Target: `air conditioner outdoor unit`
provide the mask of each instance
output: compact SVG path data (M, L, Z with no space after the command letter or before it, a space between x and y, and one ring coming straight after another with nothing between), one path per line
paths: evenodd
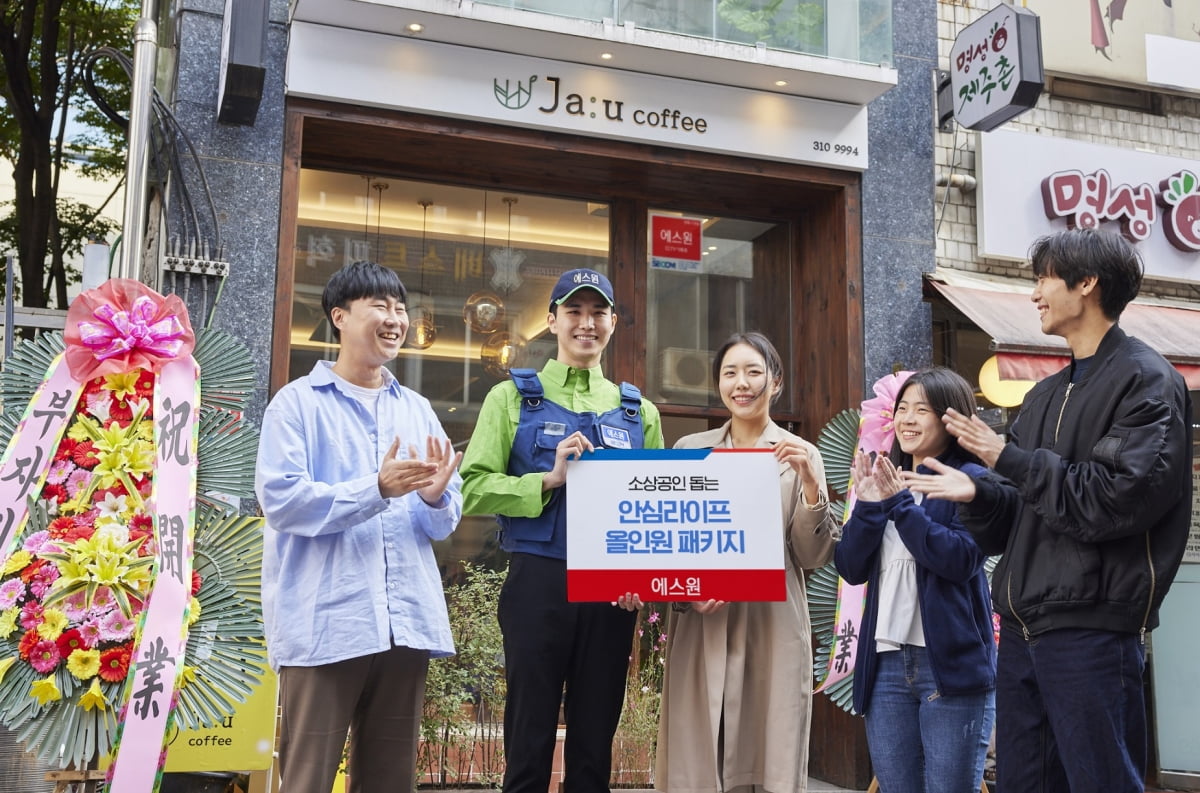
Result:
M672 347L662 348L659 364L660 390L666 397L706 399L711 393L713 386L710 372L713 352L708 350Z

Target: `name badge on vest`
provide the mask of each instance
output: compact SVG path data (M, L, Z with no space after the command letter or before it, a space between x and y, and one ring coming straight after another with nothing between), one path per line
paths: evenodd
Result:
M553 436L560 436L565 435L566 429L566 424L559 422L544 422L543 430L546 435Z
M601 439L604 446L608 448L625 449L632 449L631 439L629 431L621 428L604 425L600 425Z

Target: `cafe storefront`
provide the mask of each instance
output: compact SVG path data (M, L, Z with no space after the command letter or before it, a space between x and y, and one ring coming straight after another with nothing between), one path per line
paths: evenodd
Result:
M611 379L635 382L663 411L668 442L724 419L708 375L713 350L734 330L759 329L775 341L788 365L789 384L775 410L776 420L813 439L830 416L862 399L862 175L870 156L866 106L761 91L337 27L306 17L300 2L290 31L280 243L270 385L272 392L337 351L320 307L320 291L331 273L346 262L369 257L397 270L407 286L412 329L395 367L400 380L429 398L457 448L466 447L484 394L514 366L540 367L557 349L545 323L550 288L562 271L582 266L604 271L615 285L619 323L604 364ZM443 552L442 564L486 560L498 553L492 519L467 517ZM888 88L886 77L869 91Z

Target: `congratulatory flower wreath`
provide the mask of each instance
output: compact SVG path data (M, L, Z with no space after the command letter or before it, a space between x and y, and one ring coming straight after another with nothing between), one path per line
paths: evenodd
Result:
M242 517L215 494L251 496L257 433L242 423L242 412L253 387L253 362L240 340L212 329L192 333L182 301L157 294L135 281L114 280L77 298L68 313L67 334L47 334L17 347L0 372L0 445L6 449L0 464L0 719L47 765L82 768L113 752L115 775L125 771L130 790L157 790L165 757L162 740L173 722L190 729L217 725L253 691L264 654L258 579L261 556L261 519Z

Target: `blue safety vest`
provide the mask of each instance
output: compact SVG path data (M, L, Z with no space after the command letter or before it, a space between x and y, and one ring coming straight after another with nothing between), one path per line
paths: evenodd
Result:
M556 447L564 438L577 431L582 432L596 448L643 448L644 433L640 415L641 393L636 386L624 382L620 384L620 407L598 415L590 412L577 413L544 398L543 388L535 369L511 369L510 375L522 399L520 419L510 453L507 474L515 476L536 472L549 472L554 466ZM566 559L566 499L565 486L552 490L549 501L539 516L531 518L499 516L501 549L511 552L521 552L559 559Z

